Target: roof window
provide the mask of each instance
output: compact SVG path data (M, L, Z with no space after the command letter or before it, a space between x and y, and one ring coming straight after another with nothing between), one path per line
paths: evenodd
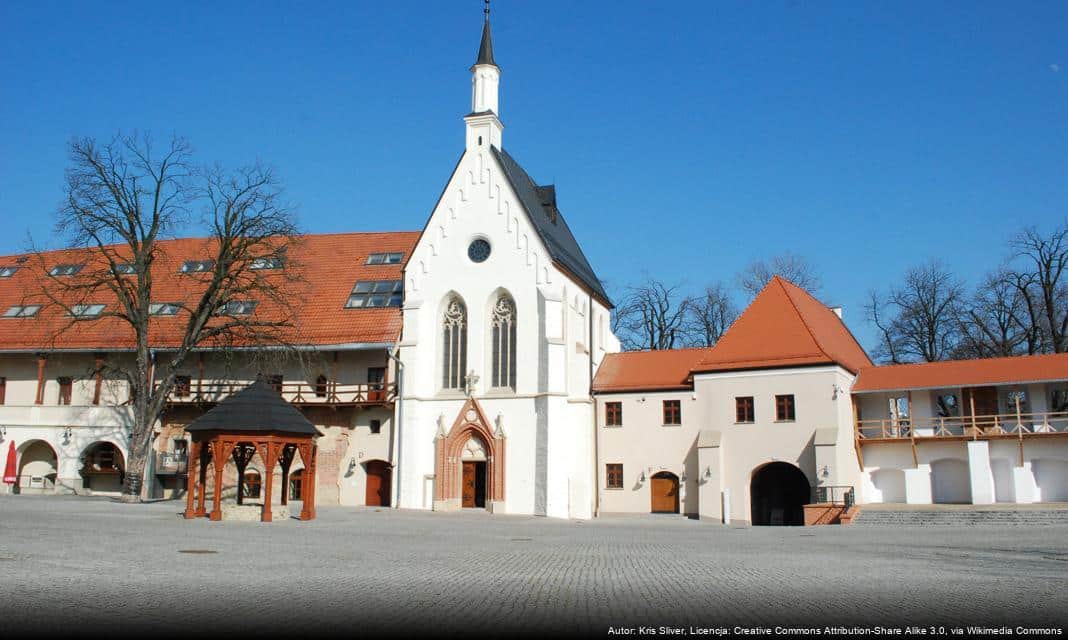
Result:
M132 263L116 263L114 267L114 272L117 274L122 275L135 274L135 265Z
M54 276L72 276L78 273L85 266L82 264L57 264L49 271L49 275Z
M179 305L175 303L151 303L149 306L149 311L150 315L159 316L173 316L177 314L179 309Z
M0 269L0 278L4 278L11 277L16 273L19 267L15 266L2 266Z
M214 265L214 260L190 260L183 263L180 269L180 273L198 273L210 271Z
M36 316L42 305L15 305L5 311L2 317L7 318L28 318Z
M401 252L392 252L390 253L373 253L368 256L366 264L369 265L392 265L401 263L404 254Z
M281 269L283 266L283 260L279 257L262 257L260 258L255 258L249 262L249 269L256 270Z
M403 282L399 280L392 280L388 281L363 281L357 282L344 307L348 308L400 307L402 303L403 297Z
M219 309L218 315L242 316L245 315L251 315L254 311L257 305L257 301L235 301L225 302Z
M70 314L72 317L83 318L87 318L98 317L104 309L106 305L102 304L78 304L80 305L75 305L70 308Z

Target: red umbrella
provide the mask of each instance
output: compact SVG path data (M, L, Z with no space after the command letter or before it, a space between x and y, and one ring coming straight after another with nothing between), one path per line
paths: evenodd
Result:
M12 440L9 447L3 480L4 483L13 484L17 482L16 465L16 456L15 444Z

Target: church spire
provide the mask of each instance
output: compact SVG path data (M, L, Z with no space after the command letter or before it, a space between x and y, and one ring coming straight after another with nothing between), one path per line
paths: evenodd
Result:
M483 30L477 59L470 69L472 76L472 88L471 111L465 119L467 126L467 148L491 145L501 149L501 134L504 128L499 119L498 91L501 71L494 61L489 16L489 0L485 1Z

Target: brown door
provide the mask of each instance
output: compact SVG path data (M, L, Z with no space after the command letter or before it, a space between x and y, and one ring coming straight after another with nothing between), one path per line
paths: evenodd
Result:
M974 402L974 414L978 426L991 426L994 422L993 416L999 413L997 387L972 387L965 389L965 399L964 415L972 416L972 406Z
M678 477L668 472L662 472L653 476L650 484L651 500L651 511L655 513L678 513Z
M391 484L391 470L386 462L377 460L366 463L367 474L366 493L365 505L370 506L390 506Z
M462 507L467 508L472 508L476 506L476 479L477 475L475 462L463 462L462 485Z

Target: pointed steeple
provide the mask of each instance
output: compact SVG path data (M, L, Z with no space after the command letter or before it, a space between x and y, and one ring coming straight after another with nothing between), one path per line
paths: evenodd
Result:
M481 146L493 146L500 149L503 126L499 119L499 107L498 96L501 71L494 60L489 17L489 0L485 0L484 21L480 46L476 62L470 69L472 76L472 88L471 111L465 118L467 125L467 148L471 149Z
M485 11L485 18L478 55L476 61L473 66L484 65L488 65L497 66L494 60L489 15L488 1Z

